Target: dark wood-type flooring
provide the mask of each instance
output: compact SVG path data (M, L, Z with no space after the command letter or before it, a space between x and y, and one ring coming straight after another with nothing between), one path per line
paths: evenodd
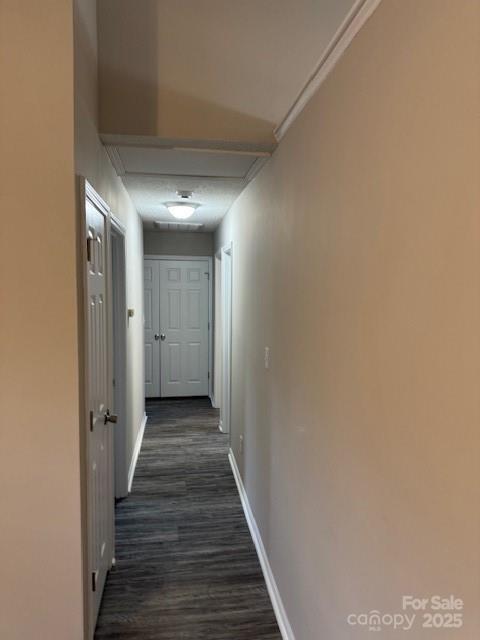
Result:
M254 546L251 539L227 456L229 439L218 431L218 412L211 407L209 399L157 400L147 403L148 421L131 494L116 506L116 566L108 576L95 637L99 640L281 640Z

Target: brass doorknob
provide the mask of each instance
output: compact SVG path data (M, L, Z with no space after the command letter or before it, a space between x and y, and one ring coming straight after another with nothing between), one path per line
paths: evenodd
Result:
M115 414L111 414L109 409L108 411L108 408L104 415L104 423L105 425L110 422L111 423L116 424L118 420L118 416Z

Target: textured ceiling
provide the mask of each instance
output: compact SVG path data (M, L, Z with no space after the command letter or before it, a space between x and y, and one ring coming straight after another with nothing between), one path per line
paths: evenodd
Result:
M193 191L192 201L200 205L188 222L201 222L204 226L201 231L211 231L216 228L225 213L242 190L244 186L243 182L233 179L205 179L188 177L176 178L160 178L153 176L124 176L123 180L139 213L142 217L147 228L153 228L153 221L170 221L174 220L163 203L178 199L176 189Z
M178 191L192 191L189 201L198 206L189 222L203 224L202 231L213 230L249 181L269 157L270 151L264 146L255 150L249 145L238 145L234 148L225 149L225 145L216 148L204 142L210 148L198 148L173 146L170 141L149 138L120 136L103 136L107 151L118 174L122 179L146 227L152 227L154 222L173 221L172 217L167 208L166 203L181 201ZM182 141L184 145L197 144L191 141Z

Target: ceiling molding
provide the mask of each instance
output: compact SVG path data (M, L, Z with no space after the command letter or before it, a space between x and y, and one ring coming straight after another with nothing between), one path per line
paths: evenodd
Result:
M258 157L256 161L252 165L248 171L245 177L245 182L247 183L253 180L258 173L268 160L268 157Z
M115 134L99 134L104 145L117 147L158 148L168 149L211 152L236 153L244 155L263 156L270 156L274 151L277 145L276 143L254 143L218 140L181 139L165 138L153 136L147 136Z
M112 164L115 169L118 176L123 176L127 174L126 170L116 146L105 145L106 150Z
M205 227L203 223L182 222L174 221L153 221L153 228L159 230L182 231L198 231Z
M317 66L281 122L274 131L275 138L280 141L335 66L356 35L383 0L357 0L325 50Z
M141 177L174 180L187 180L191 179L196 180L214 181L221 182L235 182L239 184L246 184L247 180L245 176L238 177L234 176L200 175L198 174L175 174L155 173L131 171L126 171L122 176L129 177Z

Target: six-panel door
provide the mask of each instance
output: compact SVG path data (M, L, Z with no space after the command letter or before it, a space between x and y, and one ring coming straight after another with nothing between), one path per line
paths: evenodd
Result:
M145 282L145 355L146 397L204 396L209 394L209 263L204 260L163 260L145 259L145 275L150 279ZM157 370L160 378L160 394L154 393ZM159 344L159 355L157 355L156 344ZM159 335L159 340L155 340L155 334ZM157 303L158 305L158 325L157 322Z
M105 422L109 396L107 359L108 355L107 320L107 280L106 217L88 198L86 204L87 258L88 349L88 403L89 407L88 426L88 473L89 555L90 587L92 595L92 615L94 624L97 617L107 573L111 566L114 550L114 532L113 446L112 427Z

